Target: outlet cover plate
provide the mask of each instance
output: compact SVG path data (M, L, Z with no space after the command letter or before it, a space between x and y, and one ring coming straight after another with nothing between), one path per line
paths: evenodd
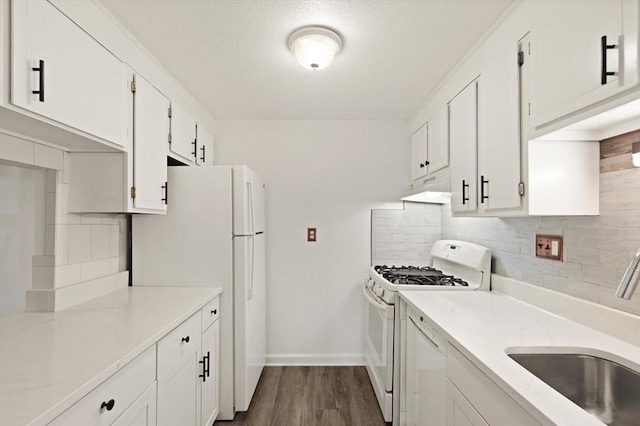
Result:
M560 261L563 261L563 237L559 235L536 234L536 248L535 246L536 257Z

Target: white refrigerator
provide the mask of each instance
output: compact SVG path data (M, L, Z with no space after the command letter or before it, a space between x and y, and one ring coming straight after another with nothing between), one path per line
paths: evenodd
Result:
M168 167L168 203L166 215L134 215L132 222L132 281L134 286L214 286L223 288L220 303L220 420L231 420L236 411L247 411L265 363L266 342L265 233L265 189L262 179L246 166L214 166L210 167Z

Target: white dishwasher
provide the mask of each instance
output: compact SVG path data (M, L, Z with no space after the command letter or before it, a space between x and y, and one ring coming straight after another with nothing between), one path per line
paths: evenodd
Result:
M405 367L403 376L405 383L402 387L406 395L404 408L401 403L401 425L414 426L441 426L446 424L446 413L447 373L446 369L447 357L446 352L447 342L442 336L438 334L430 321L407 306L406 325L406 350Z

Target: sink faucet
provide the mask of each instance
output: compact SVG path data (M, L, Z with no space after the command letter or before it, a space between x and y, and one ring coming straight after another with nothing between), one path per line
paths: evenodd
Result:
M622 298L629 300L631 297L637 285L640 280L640 250L639 248L634 257L628 267L616 291L616 296Z

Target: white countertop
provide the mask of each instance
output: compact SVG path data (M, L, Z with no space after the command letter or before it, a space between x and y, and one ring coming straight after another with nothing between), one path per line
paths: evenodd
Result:
M0 425L46 424L149 347L221 293L221 288L183 287L128 287L56 313L22 313L12 316L0 318Z
M441 333L482 371L534 417L543 424L602 425L600 421L561 395L507 356L506 351L515 347L536 347L538 352L545 352L552 348L587 348L580 352L602 356L602 351L614 355L605 357L637 370L640 366L640 347L535 307L517 299L494 292L401 291L401 298L435 322Z

